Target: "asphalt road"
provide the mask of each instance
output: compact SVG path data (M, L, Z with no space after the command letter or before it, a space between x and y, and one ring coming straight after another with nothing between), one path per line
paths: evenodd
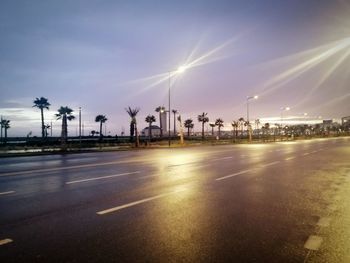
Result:
M334 138L304 141L251 145L211 146L118 152L58 155L8 158L0 158L0 262L320 262L350 262L350 138Z

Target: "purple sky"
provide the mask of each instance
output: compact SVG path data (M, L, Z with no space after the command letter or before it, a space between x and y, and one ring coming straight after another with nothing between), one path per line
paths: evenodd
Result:
M30 1L2 0L0 4L0 112L3 117L12 121L8 136L25 135L30 131L40 137L40 111L32 107L35 97L46 97L52 105L45 113L46 122L53 120L53 135L59 135L60 123L52 116L60 106L69 106L77 112L81 106L85 132L99 128L94 119L97 114L104 114L108 118L107 129L112 134L121 133L123 127L128 134L129 120L124 108L128 106L142 108L137 121L141 129L146 126L144 119L149 113L158 116L154 109L162 104L167 107L168 89L167 73L181 65L192 62L192 67L182 74L172 78L172 107L180 111L183 119L192 118L195 122L195 128L201 128L196 115L207 111L211 122L220 117L228 124L240 117L246 118L246 96L258 94L260 98L250 103L250 119L280 119L281 107L290 106L291 110L284 114L286 119L305 119L302 114L308 112L308 119L323 118L337 118L350 115L350 8L350 1L309 0L241 1L76 1ZM75 135L78 120L69 123L70 135Z

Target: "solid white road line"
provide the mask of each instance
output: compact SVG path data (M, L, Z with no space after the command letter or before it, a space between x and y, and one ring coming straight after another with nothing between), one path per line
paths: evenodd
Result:
M311 250L318 250L323 240L322 237L313 235L310 235L308 239L304 245L305 248Z
M27 170L23 171L10 172L4 173L0 173L0 177L5 176L18 175L36 173L48 172L57 171L73 169L76 169L85 168L102 166L109 165L125 163L131 162L129 161L113 161L115 162L110 162L91 164L86 164L73 166L59 167L50 168L40 169Z
M110 178L123 176L128 175L137 174L141 172L139 171L135 171L137 172L132 172L117 174L113 175L105 176L98 177L85 179L70 181L71 182L66 182L66 184L71 184L84 182L98 180Z
M239 175L247 173L253 170L245 170L243 171L242 171L229 175L215 179L216 180L218 181L233 177Z
M276 161L274 162L268 163L260 166L259 168L270 166L280 163L280 161Z
M214 159L212 160L215 161L224 160L231 159L234 157L232 156L227 156L229 157L225 157Z
M304 153L303 156L309 155L311 153L306 152L308 153Z
M0 192L0 195L5 195L15 193L15 191L8 191L4 192Z
M151 197L143 199L133 202L123 205L115 207L97 212L98 215L102 215L118 211L119 210L134 206L140 204L151 201L157 199L167 196L183 191L187 190L185 189L180 189L182 190L178 190L167 193L161 194Z
M297 158L293 156L294 157L291 157L285 158L286 161L291 160Z
M13 242L13 240L8 238L5 239L1 240L0 241L0 245L3 245Z

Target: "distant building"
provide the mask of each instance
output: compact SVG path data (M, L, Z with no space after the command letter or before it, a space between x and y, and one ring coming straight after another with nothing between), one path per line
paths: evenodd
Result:
M342 117L341 119L343 127L344 126L350 126L350 116L346 116L348 117Z
M160 135L160 127L156 125L152 125L151 128L151 130L152 136L157 137L161 136ZM142 130L142 135L145 136L149 136L149 127L147 127Z

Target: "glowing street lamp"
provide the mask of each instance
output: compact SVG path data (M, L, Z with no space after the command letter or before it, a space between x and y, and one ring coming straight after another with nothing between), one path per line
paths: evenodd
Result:
M289 111L290 109L290 107L281 107L281 116L280 129L281 141L282 139L282 131L283 117L283 112L285 111Z
M171 136L170 134L171 126L170 122L171 124L171 76L173 75L180 74L186 71L188 67L187 65L183 65L179 67L178 68L178 69L173 71L169 71L168 91L168 115L169 113L168 120L168 144L170 148L171 140ZM174 74L171 74L172 73Z

